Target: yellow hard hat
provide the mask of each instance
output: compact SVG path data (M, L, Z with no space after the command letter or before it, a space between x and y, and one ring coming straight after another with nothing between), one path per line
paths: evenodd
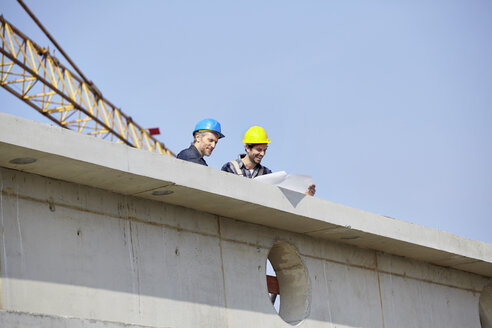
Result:
M262 127L256 126L252 126L254 127L249 128L245 134L244 137L243 143L248 144L259 144L270 143L271 141L269 140L265 131Z

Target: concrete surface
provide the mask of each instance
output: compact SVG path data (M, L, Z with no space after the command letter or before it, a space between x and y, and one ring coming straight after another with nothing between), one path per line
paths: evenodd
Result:
M121 323L95 320L91 319L87 319L71 318L55 316L42 315L30 313L26 313L0 310L0 327L21 328L147 328L149 327L138 325L133 325Z
M346 207L324 200L292 194L274 187L190 163L138 150L0 113L0 327L48 326L73 327L118 327L127 325L164 327L292 327L277 314L268 297L265 278L266 260L273 245L279 242L290 245L300 260L291 266L278 265L281 295L289 295L289 289L298 283L306 301L305 308L288 310L289 314L297 311L304 317L300 327L481 327L491 317L490 288L492 284L492 245ZM13 158L35 157L37 162L22 165L9 163ZM156 190L174 192L163 196L151 195ZM353 236L357 239L340 239Z
M379 250L492 277L492 244L476 241L434 229L358 210L314 197L310 197L246 179L207 167L105 141L60 128L0 113L0 166L33 173L66 181L74 182L116 192L183 206L206 212L325 239L337 241L361 247ZM18 157L37 157L37 162L26 165L12 164L8 161ZM162 196L153 196L152 191L170 190L173 194ZM300 200L295 207L291 201L296 197Z

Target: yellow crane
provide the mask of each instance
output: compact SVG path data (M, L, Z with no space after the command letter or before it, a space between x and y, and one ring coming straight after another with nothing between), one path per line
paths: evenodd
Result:
M77 73L72 71L65 66L45 48L38 45L0 15L0 36L2 44L0 50L0 86L16 96L43 115L62 127L134 147L172 156L176 156L160 142L153 137L151 131L142 128L115 106L103 97L101 93L93 83L87 79L24 3L18 0L21 5L67 60ZM267 284L272 304L280 294L278 282L276 276L267 275Z
M0 15L0 36L1 40L0 57L0 86L16 96L43 115L62 127L72 130L119 143L124 143L130 146L172 156L176 156L165 145L157 140L148 129L144 129L105 98L93 83L86 78L22 1L18 0L20 4L64 56L76 72L74 72L65 66L45 48L38 45L10 23L4 17Z

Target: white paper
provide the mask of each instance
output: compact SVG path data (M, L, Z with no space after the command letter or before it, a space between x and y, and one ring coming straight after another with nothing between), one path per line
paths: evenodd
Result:
M255 180L265 183L276 185L283 188L303 193L307 191L309 186L313 184L312 177L308 175L288 174L284 171L276 172L256 177Z
M288 174L284 171L277 171L279 172L274 172L269 174L263 175L258 176L254 178L256 180L265 183L277 185L282 182L284 181Z

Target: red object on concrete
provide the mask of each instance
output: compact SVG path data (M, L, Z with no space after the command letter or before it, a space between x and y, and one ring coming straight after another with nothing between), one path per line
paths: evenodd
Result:
M276 277L274 276L267 275L266 277L267 279L267 284L268 292L272 294L280 294L278 281Z

